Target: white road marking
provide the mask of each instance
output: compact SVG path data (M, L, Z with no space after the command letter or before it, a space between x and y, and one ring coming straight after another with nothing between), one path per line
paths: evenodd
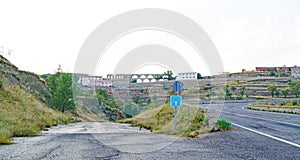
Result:
M259 119L269 121L273 121L273 122L285 124L292 125L300 127L300 124L297 124L288 122L280 121L269 119L257 117L246 115L236 113L232 113L224 111L221 112L225 113L235 115L243 117L247 117Z
M294 146L300 148L300 145L286 140L280 138L264 133L248 128L240 125L239 124L231 123L232 124L236 126L247 130L261 135L268 137L281 142Z

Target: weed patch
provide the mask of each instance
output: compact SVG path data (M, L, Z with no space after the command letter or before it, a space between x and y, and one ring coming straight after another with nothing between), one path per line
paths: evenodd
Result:
M218 119L216 123L218 128L222 131L229 130L231 126L231 123L223 119L219 119L219 121Z
M116 121L122 123L131 123L132 126L137 127L143 128L151 130L151 132L155 133L166 134L173 134L174 112L174 108L166 104L157 108L147 110L143 112L132 118L125 119ZM188 106L182 106L177 114L177 135L185 137L195 137L201 134L211 132L208 124L208 119L206 115L206 111L200 108Z

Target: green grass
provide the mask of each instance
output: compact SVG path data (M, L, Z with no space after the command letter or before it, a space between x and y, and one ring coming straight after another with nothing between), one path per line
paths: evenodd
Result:
M23 89L17 86L10 86L3 83L2 87L0 90L0 144L9 144L13 143L12 137L23 136L35 136L40 135L40 130L44 130L48 127L55 125L69 123L69 115L60 113L49 108L44 104L39 101L32 95L27 92Z
M222 119L218 119L216 123L218 128L222 131L229 130L231 126L231 123L226 120Z
M147 110L143 112L132 118L125 119L117 121L123 123L130 123L134 126L149 129L154 133L165 134L173 134L174 112L174 108L168 105L170 104L165 104L165 105L152 109ZM195 107L191 106L182 106L179 111L177 115L177 131L176 135L186 137L195 137L201 134L208 133L211 129L209 128L208 121L206 114L206 111L200 108Z

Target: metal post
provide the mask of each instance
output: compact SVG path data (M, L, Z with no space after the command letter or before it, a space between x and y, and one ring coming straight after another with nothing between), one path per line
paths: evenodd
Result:
M174 105L174 134L176 134L176 107Z
M178 107L174 106L174 134L176 134L176 117L177 113L176 108ZM178 97L179 93L179 92L177 91L176 93Z

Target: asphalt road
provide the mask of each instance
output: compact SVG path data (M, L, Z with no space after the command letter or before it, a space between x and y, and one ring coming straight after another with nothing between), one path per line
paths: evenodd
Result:
M269 135L289 142L294 143L300 147L300 115L269 112L255 111L247 109L247 104L237 104L231 103L233 104L225 104L225 108L223 110L221 117L222 117L238 125Z
M300 159L300 148L296 146L300 143L300 115L281 114L265 112L251 111L243 109L247 104L226 104L224 111L220 116L236 124L237 131L218 132L192 139L190 138L181 138L170 136L149 133L149 131L131 127L126 124L104 123L78 123L65 126L57 126L52 128L47 132L43 132L43 136L22 138L15 138L16 144L12 145L0 146L0 159L18 159L22 160L37 159L86 159L115 160L154 159L161 160L168 159L182 159L186 160L195 159L195 160L202 159L266 159Z

